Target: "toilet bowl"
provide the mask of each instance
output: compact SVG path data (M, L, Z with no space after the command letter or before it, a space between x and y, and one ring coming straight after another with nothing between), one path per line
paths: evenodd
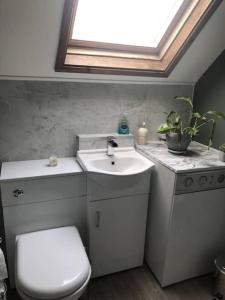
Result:
M16 287L18 292L22 299L27 300L37 300L42 299L46 300L50 299L55 300L78 300L84 292L90 279L91 271L91 267L79 234L77 228L72 226L58 228L23 234L16 236L16 254L15 273Z

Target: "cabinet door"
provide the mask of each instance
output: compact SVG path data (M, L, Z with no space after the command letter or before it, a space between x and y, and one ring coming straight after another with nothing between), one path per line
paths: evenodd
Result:
M89 223L90 231L89 242L90 255L92 266L92 276L95 277L135 267L142 265L143 260L146 225L146 221L148 201L148 195L138 195L134 196L124 197L93 202L89 203Z

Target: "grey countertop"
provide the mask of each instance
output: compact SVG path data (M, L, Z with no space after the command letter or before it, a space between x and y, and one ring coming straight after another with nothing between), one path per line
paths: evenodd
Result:
M152 141L145 145L136 145L136 148L143 154L149 158L159 162L170 169L176 173L180 173L198 171L205 171L215 169L225 168L225 162L221 162L218 158L218 153L219 151L213 148L208 149L208 147L202 144L196 142L192 142L189 147L187 153L184 155L178 155L170 153L167 148L166 142L162 141Z

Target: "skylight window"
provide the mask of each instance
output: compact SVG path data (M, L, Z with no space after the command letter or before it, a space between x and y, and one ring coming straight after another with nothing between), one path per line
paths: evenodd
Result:
M184 1L182 0L137 0L81 0L78 4L74 26L73 28L72 39L98 42L116 44L132 45L136 46L153 47L157 47L161 39Z
M159 76L164 77L169 75L177 63L203 26L222 0L64 0L65 4L55 68L56 71L67 72L143 76Z

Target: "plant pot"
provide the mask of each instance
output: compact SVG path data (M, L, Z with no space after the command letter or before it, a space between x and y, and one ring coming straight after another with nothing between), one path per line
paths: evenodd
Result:
M225 152L219 150L219 159L220 161L225 162Z
M159 139L159 140L164 141L166 141L166 134L159 133L158 135Z
M171 132L166 134L167 141L168 151L175 154L181 154L185 153L192 139L190 135L186 134L174 133Z

